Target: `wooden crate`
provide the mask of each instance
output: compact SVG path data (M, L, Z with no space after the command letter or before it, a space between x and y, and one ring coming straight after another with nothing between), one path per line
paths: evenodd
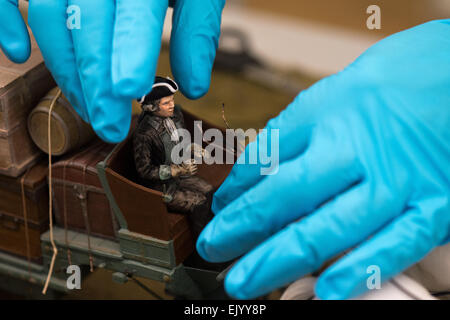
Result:
M24 122L10 130L0 130L0 174L12 177L17 177L36 162L42 155L42 153L36 146L31 139L28 132L26 122Z
M26 258L27 256L27 242L25 224L25 219L3 213L0 213L0 250L18 256ZM32 222L27 222L29 250L30 260L34 262L42 262L42 257L40 237L42 233L48 230L48 223L36 224Z
M100 161L104 159L114 146L96 139L84 148L78 151L67 155L52 165L53 199L56 224L60 227L82 232L93 236L97 236L114 240L118 228L107 198L98 177L97 173L96 164Z
M32 48L30 57L24 64L18 64L11 62L0 50L0 130L11 130L21 123L25 122L32 108L36 106L40 99L50 90L56 85L49 71L45 66L41 53L34 39L32 37Z
M32 48L30 58L24 64L16 64L12 62L0 51L0 174L16 177L22 173L28 168L33 165L40 152L34 145L27 131L27 118L32 109L47 92L56 85L50 73L44 64L42 56L36 43L32 37Z
M27 242L25 224L28 226L28 244L30 251L30 258L34 261L39 261L41 257L41 249L40 234L48 229L48 193L46 177L48 168L46 160L42 160L21 176L16 178L5 176L0 176L0 250L23 257L27 257ZM26 215L24 210L22 196L25 199ZM24 191L22 195L22 181L23 180Z

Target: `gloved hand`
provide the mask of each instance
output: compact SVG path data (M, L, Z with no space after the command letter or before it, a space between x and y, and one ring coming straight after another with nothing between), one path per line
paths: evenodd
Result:
M90 122L99 136L107 142L118 142L124 139L128 132L131 119L131 99L138 98L149 92L152 86L161 45L161 38L164 19L169 4L167 0L150 1L144 0L95 0L32 0L29 6L29 22L48 67L62 91L83 119ZM174 9L171 42L171 65L174 76L184 94L190 98L197 98L206 93L209 87L212 67L220 33L221 14L225 0L176 0L170 2ZM30 52L24 24L16 7L17 0L0 0L0 46L16 61L24 61Z
M0 48L6 55L9 59L16 63L22 63L26 61L30 54L31 47L27 29L18 8L18 0L0 0Z
M342 299L356 296L367 290L367 281L379 269L382 283L421 259L433 248L450 241L450 19L431 22L391 36L373 46L344 70L319 82L301 93L286 110L268 123L267 129L279 129L279 169L274 175L260 176L260 164L235 165L230 175L214 196L213 210L217 216L203 231L197 243L198 252L205 259L214 262L222 262L244 255L230 271L225 280L225 288L230 295L237 298L253 298L269 292L319 268L324 262L347 250L351 250L322 273L314 290L318 297L324 299ZM246 149L246 153L265 140L261 136Z

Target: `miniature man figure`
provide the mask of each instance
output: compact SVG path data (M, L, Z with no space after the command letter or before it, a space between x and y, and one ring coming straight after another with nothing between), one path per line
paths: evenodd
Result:
M185 129L183 116L180 107L174 104L174 95L178 90L177 84L169 78L156 77L151 92L140 99L142 110L133 138L135 165L143 185L164 192L163 200L165 201L169 211L187 214L195 239L212 217L210 206L210 200L212 196L213 187L205 181L196 175L198 166L193 162L185 163L179 165L172 162L171 156L172 150L181 140L177 131L181 128Z

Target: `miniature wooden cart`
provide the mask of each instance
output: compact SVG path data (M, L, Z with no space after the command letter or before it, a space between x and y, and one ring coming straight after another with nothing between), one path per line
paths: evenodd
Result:
M70 263L81 266L87 266L92 262L94 266L114 271L113 280L124 282L136 276L164 282L167 292L177 297L196 299L207 298L225 298L221 281L216 279L220 271L200 269L183 264L194 250L194 245L185 214L168 213L163 201L161 192L147 188L136 183L137 179L132 152L131 134L125 141L115 146L105 159L97 164L97 174L119 226L116 239L94 236L61 227L54 227L53 234L58 253L55 265L55 272L50 287L58 291L64 290L65 269ZM43 265L32 264L31 270L23 270L29 266L21 260L0 254L0 272L8 267L9 274L24 280L32 279L38 285L42 285L51 260L53 251L50 240L50 232L41 235L43 258ZM231 169L231 165L222 164L206 165L199 165L199 175L216 187L221 184ZM186 127L193 133L194 116L184 111ZM202 122L203 130L210 128L209 124Z

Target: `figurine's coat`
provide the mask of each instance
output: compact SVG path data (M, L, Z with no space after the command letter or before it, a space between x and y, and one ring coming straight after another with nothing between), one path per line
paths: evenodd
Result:
M140 117L137 128L133 137L133 143L135 163L137 171L141 179L141 183L148 187L165 192L165 200L170 211L190 214L191 221L196 225L194 233L200 232L202 227L208 222L206 217L211 217L208 198L213 190L211 185L199 177L195 176L175 178L171 177L170 168L171 163L170 155L173 148L176 144L171 140L171 137L166 128L163 124L164 118L156 115L150 112L143 112ZM185 128L183 116L180 107L176 106L172 118L177 128Z

